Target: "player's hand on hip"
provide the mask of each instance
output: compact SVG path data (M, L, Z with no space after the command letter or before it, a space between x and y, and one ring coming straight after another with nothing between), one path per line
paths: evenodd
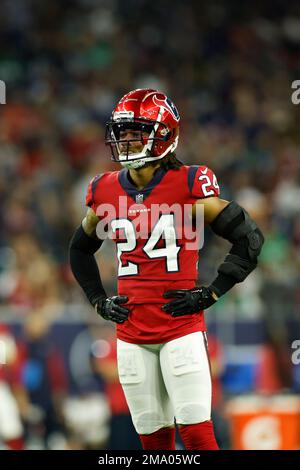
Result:
M164 304L162 308L165 312L170 313L174 317L182 316L183 315L197 313L200 311L208 308L216 302L218 298L214 292L208 287L203 286L201 287L188 290L187 289L177 290L171 290L164 293L164 298L174 298L177 300L172 300L171 302Z
M122 295L120 296L114 296L106 298L100 298L96 303L95 308L98 314L102 316L105 320L109 320L119 324L123 324L125 320L127 320L130 313L129 309L125 307L120 305L128 301L128 297Z

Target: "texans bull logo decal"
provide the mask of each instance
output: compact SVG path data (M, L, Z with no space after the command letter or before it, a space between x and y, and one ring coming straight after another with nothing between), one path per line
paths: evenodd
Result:
M157 95L154 95L153 97L153 101L157 106L162 107L168 111L176 121L179 121L180 118L179 113L176 107L172 101L168 98L162 99L157 97Z

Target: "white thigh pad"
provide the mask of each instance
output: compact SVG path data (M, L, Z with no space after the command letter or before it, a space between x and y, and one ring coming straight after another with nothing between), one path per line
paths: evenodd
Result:
M128 346L122 347L121 351L118 356L118 369L120 381L121 384L136 384L140 383L145 380L145 367L143 359L141 350L134 348L130 347L131 345L127 342Z
M176 344L171 345L168 351L169 358L169 362L171 369L172 373L177 376L201 370L201 364L199 354L197 354L192 344L178 344L174 343Z
M207 356L202 337L202 333L197 333L182 337L172 341L167 344L167 351L170 370L176 376L204 370L208 370L208 365Z

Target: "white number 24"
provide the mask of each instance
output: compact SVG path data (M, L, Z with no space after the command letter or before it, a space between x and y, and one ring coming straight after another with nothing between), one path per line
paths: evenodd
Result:
M219 190L219 186L215 175L213 173L213 179L212 183L211 180L209 176L205 174L204 174L199 177L199 181L204 181L206 182L202 183L202 190L205 197L211 196L214 195L214 189L206 189L209 187L214 186L215 189Z
M180 249L176 242L176 232L174 224L174 214L162 214L154 227L150 236L142 249L150 259L152 259L164 257L165 259L167 272L176 272L179 270L178 257L178 253ZM119 263L118 276L130 276L139 274L138 264L128 261L126 266L122 264L121 255L125 252L131 252L135 250L137 245L137 240L135 228L132 222L127 219L116 219L111 222L111 227L114 232L118 229L124 230L126 241L117 243L117 255ZM165 241L165 246L160 248L155 247L162 236Z

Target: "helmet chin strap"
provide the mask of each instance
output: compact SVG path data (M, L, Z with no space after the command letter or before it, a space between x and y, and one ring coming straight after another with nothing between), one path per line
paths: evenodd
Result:
M119 162L124 168L131 169L136 169L141 167L145 165L148 162L144 159L139 159L141 160L137 160L129 161Z

